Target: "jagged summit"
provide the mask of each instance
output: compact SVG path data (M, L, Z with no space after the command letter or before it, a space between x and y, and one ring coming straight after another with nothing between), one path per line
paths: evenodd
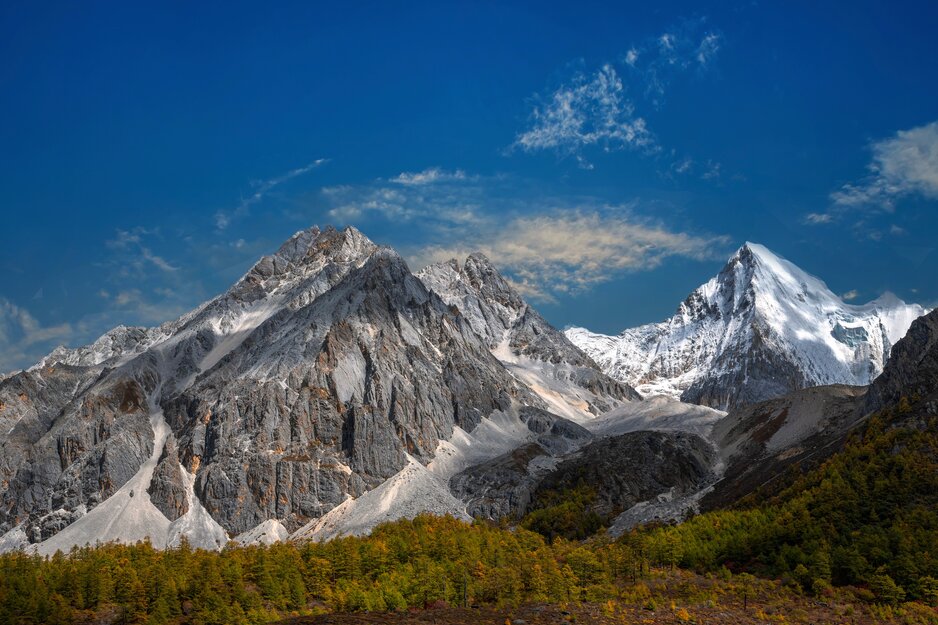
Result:
M281 246L274 254L263 257L228 291L244 298L256 298L322 269L325 264L354 265L360 264L379 247L351 225L340 231L329 225L323 229L314 226L308 229L297 232Z
M536 392L559 414L575 419L594 416L615 406L620 402L641 398L634 389L605 375L594 361L537 313L498 271L487 257L480 253L473 253L461 264L455 259L429 266L417 273L418 277L447 303L457 308L467 320L475 332L484 339L499 360Z
M668 321L629 329L614 337L592 333L582 328L569 328L565 334L612 376L635 386L642 394L663 394L720 408L772 398L800 388L825 384L866 385L881 372L892 345L904 334L913 320L925 312L921 306L908 305L894 297L885 296L861 306L846 304L821 281L762 245L747 242L730 258L719 274L690 294Z

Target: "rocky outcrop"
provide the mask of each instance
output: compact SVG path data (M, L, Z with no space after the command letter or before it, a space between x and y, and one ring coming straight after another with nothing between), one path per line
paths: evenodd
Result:
M489 461L471 467L455 475L450 479L449 486L453 495L466 503L466 512L472 517L493 520L507 518L519 518L529 509L534 491L541 479L554 469L563 457L575 451L592 440L592 435L583 427L573 422L541 409L526 407L521 409L521 417L536 439Z
M925 406L925 411L930 414L938 414L938 309L914 321L906 336L893 347L888 364L882 374L873 383L866 398L865 411L871 412L899 404L904 397L907 401L915 399L917 403Z
M0 529L7 530L22 523L27 524L30 538L40 540L53 533L74 516L106 499L133 474L152 451L153 441L144 398L147 390L135 379L119 377L95 383L104 373L101 369L83 370L66 365L19 373L0 382L0 396L9 430L0 440Z
M713 468L715 452L711 445L699 436L690 433L639 431L596 441L584 447L562 462L539 483L534 498L548 492L560 493L586 484L596 493L592 509L601 516L612 517L637 504L654 498L663 493L677 496L698 491L714 480Z
M732 411L715 425L712 434L715 444L720 448L722 460L726 466L723 477L701 501L701 509L713 509L726 506L759 489L770 492L784 486L790 470L796 468L802 470L819 464L841 449L851 431L865 421L865 413L861 410L867 388L837 385L804 389L776 399L740 407Z
M179 459L175 437L170 435L165 444L149 485L147 492L152 503L169 521L174 521L186 514L189 509L187 489L182 466ZM195 465L193 473L199 468Z
M456 260L429 266L416 275L448 304L456 308L495 354L515 375L536 392L548 394L554 391L573 399L571 406L551 406L566 416L596 416L625 402L641 399L640 395L628 385L605 374L592 359L533 309L483 254L470 254L462 265Z
M506 517L519 519L545 501L584 485L590 488L595 496L590 509L601 516L610 519L637 504L662 496L679 497L700 491L717 479L714 473L715 452L712 446L698 435L682 432L639 431L597 440L580 436L560 453L554 453L541 441L522 446L493 460L467 469L450 479L450 488L456 496L467 502L467 512L476 517L496 520ZM551 426L564 428L568 425L561 421Z

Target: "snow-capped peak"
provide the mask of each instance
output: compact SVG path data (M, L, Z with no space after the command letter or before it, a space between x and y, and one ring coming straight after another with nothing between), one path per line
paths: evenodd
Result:
M664 394L721 408L772 397L803 387L837 383L866 385L881 372L892 346L905 332L913 320L926 312L920 305L908 305L890 294L862 306L848 305L820 280L760 244L747 242L730 258L720 273L689 295L672 318L664 322L627 330L615 337L595 334L581 328L569 328L566 335L611 375L634 386L644 394Z

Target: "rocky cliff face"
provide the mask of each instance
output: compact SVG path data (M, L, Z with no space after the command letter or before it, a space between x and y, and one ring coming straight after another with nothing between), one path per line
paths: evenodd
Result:
M570 328L565 334L596 361L612 377L631 384L645 395L662 394L722 409L774 398L805 387L834 384L866 385L882 371L891 346L902 337L913 320L926 312L918 305L907 305L889 294L862 307L845 304L821 282L758 244L746 244L731 258L720 274L693 292L670 320L625 331L614 337L595 334L581 328Z
M865 409L870 412L899 404L903 396L908 400L916 399L925 409L928 414L938 414L938 309L913 322L906 336L893 347L888 363L882 375L874 381L866 398Z
M569 418L590 418L624 403L642 398L632 387L605 374L592 359L533 309L482 254L471 254L461 266L456 260L429 266L417 273L418 277L447 303L459 310L477 333L516 377L541 396L556 413Z
M798 390L782 397L738 407L713 426L712 437L726 467L723 477L701 501L701 509L714 509L729 505L759 488L771 493L787 484L791 467L804 469L818 465L842 448L850 432L864 422L865 415L861 408L867 388L835 385Z
M0 380L0 527L9 541L47 541L48 548L136 536L145 522L155 545L168 544L182 535L205 538L207 547L275 518L292 530L383 482L415 460L426 463L456 427L469 433L494 412L516 414L519 406L545 404L505 369L466 318L425 287L394 251L376 246L356 230L313 229L296 234L274 254L261 260L227 292L177 320L152 329L118 328L87 348L55 351L35 368Z

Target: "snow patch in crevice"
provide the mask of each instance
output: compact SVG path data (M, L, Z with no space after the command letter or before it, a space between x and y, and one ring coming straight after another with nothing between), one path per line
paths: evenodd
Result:
M179 545L184 535L192 547L207 549L220 549L226 545L229 539L227 532L214 520L194 493L195 475L187 471L181 463L179 467L186 490L188 509L186 513L171 523L168 529L164 545L170 547Z
M170 431L161 410L151 397L150 406L150 422L154 437L153 451L134 476L107 499L89 512L53 536L35 545L34 549L41 555L51 555L58 551L69 552L72 547L111 542L133 543L147 539L157 548L165 547L167 533L171 523L162 512L153 505L147 491Z
M283 524L277 519L269 519L259 524L253 528L235 537L233 541L243 546L254 545L268 545L285 541L289 538L289 532Z
M374 489L354 499L349 498L320 518L312 521L290 536L291 540L304 540L323 541L342 536L366 535L379 524L404 518L412 518L424 512L440 516L447 514L466 521L472 520L465 510L465 505L454 497L449 491L445 481L408 455L408 464L399 472Z

